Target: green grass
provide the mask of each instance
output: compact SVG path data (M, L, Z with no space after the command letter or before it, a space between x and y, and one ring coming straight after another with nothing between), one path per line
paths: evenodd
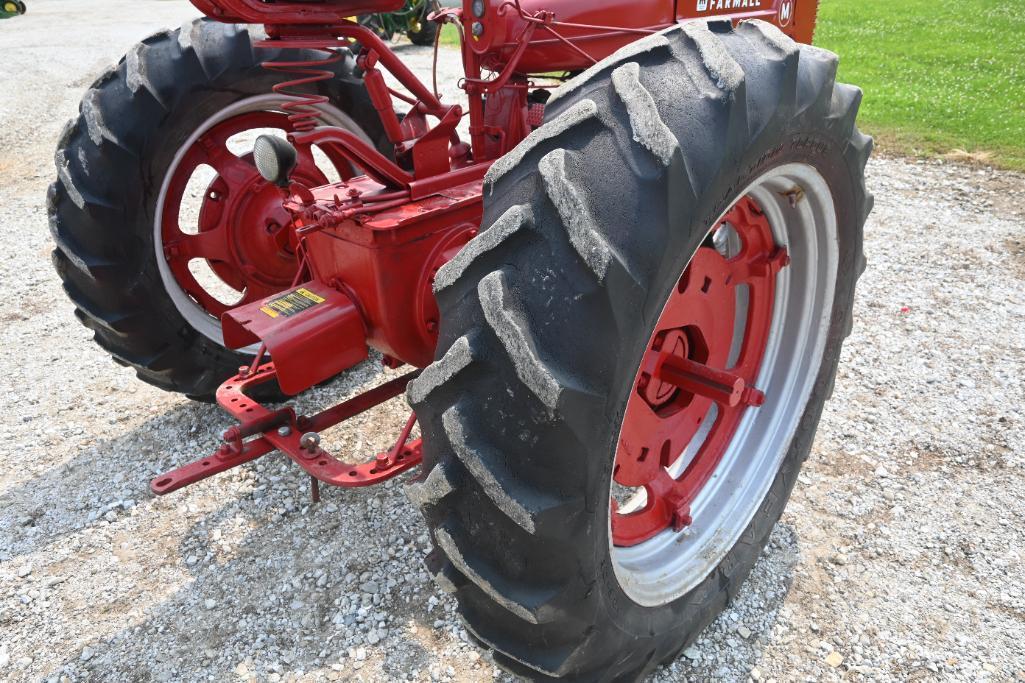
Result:
M821 0L815 43L841 55L839 79L862 87L864 94L859 120L860 128L875 136L879 147L894 153L929 156L958 155L957 149L968 153L968 158L1025 171L1025 0ZM445 26L441 43L455 46L459 42L453 26Z
M458 31L454 25L448 24L442 27L442 34L439 42L443 45L458 47L460 43L458 33Z
M1003 167L1025 170L1025 2L1020 0L822 0L815 43L841 55L839 80L858 85L865 91L858 124L865 131L876 136L882 147L901 154L942 155L960 149Z

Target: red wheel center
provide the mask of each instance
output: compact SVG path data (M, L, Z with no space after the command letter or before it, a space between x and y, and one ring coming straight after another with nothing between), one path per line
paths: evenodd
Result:
M242 132L269 128L291 132L291 125L286 114L259 111L234 116L215 125L198 138L186 151L175 169L169 183L161 219L161 234L165 259L178 285L207 312L217 317L230 308L271 295L291 285L298 266L294 251L295 237L289 214L284 210L279 189L261 178L249 153L240 157L229 149L228 140ZM209 165L217 174L206 189L199 208L197 224L182 226L179 218L190 180L202 165ZM322 185L329 182L316 163L310 146L301 146L294 178L308 187ZM210 282L198 280L189 265L196 259L205 261L216 276L238 294L237 300L226 302L216 296ZM334 166L341 172L349 170L345 159L325 150Z
M786 251L775 245L768 221L752 199L744 197L726 215L717 228L726 239L698 249L670 295L652 333L627 404L614 465L613 481L622 486L643 490L643 504L611 502L613 544L624 547L639 543L670 527L678 531L691 523L691 504L712 477L725 452L745 410L766 400L754 386L769 337L777 271L788 263ZM729 245L739 242L733 254Z

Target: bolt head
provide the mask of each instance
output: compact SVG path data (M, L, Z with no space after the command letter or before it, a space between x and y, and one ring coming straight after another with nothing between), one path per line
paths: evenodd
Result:
M471 26L471 31L472 35L478 37L484 34L484 25L478 21L474 21Z
M277 431L278 435L284 437L291 435L292 431L290 426L285 425L280 427Z
M300 437L300 446L307 451L315 451L319 446L321 438L319 434L315 432L307 432Z

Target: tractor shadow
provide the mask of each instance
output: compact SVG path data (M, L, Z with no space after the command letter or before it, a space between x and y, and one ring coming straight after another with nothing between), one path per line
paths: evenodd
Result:
M212 406L197 404L183 404L140 424L121 436L99 441L82 449L77 455L23 483L9 488L0 495L0 528L7 527L4 547L0 551L0 561L7 562L44 549L64 537L104 523L104 514L112 511L118 516L131 511L117 504L125 501L129 507L151 497L148 486L149 479L163 469L185 462L213 446L194 436L174 444L162 440L161 436L177 429L184 434L195 433L200 426L210 430L227 427ZM31 450L43 446L27 446L26 460L31 459ZM189 451L193 442L197 448Z
M101 578L84 591L102 591L107 601L92 608L109 615L98 628L86 620L68 640L87 639L92 656L83 662L81 646L70 648L61 669L76 679L186 681L246 679L319 672L317 679L337 673L342 681L359 674L366 680L405 680L409 672L420 671L418 678L430 678L429 671L456 666L458 680L491 679L490 671L469 660L470 647L460 640L447 597L436 590L421 561L429 549L425 526L401 490L406 475L375 489L322 489L322 502L313 506L308 499L308 479L283 458L271 456L217 482L203 482L168 498L138 504L144 523L113 535L111 553L122 556L119 562L96 562ZM415 622L409 615L430 612L451 622L451 629L438 629ZM53 600L73 615L85 608L66 598ZM96 463L92 476L114 464ZM131 477L145 485L146 475Z
M143 609L146 617L89 644L93 657L83 665L80 648L69 654L63 666L78 675L103 680L201 681L252 677L262 681L278 673L338 674L339 678L389 681L428 680L439 671L455 680L470 682L492 679L492 666L486 655L474 648L459 623L452 598L437 590L421 561L429 548L423 524L401 492L401 481L379 489L328 490L317 507L298 501L306 489L304 477L275 468L278 480L257 497L258 488L195 516L190 526L161 534L158 543L176 541L167 558L179 587ZM723 680L725 672L743 672L742 679L757 665L763 649L769 645L797 563L798 538L789 524L776 527L770 545L729 609L677 660L656 670L650 681ZM369 635L382 622L386 631L379 642ZM368 581L378 584L376 592L363 594ZM741 626L752 631L746 638L737 633ZM108 582L119 586L119 577L107 577ZM139 586L138 598L145 599L145 587ZM515 680L502 673L495 680Z
M189 489L159 500L148 490L151 478L213 452L219 444L219 434L236 423L216 405L187 401L170 404L167 410L130 427L118 427L147 402L126 394L124 399L111 402L103 417L111 426L102 426L109 433L121 433L82 447L76 455L0 493L0 528L7 531L0 544L0 563L15 561L21 556L34 553L68 535L137 517L146 520L150 507L161 509L188 501ZM376 409L325 435L341 438L326 441L326 446L341 445L347 451L381 447L398 431L391 423L409 414L397 398L387 405L388 412ZM288 402L302 412L311 412L402 374L382 369L379 364L369 360L341 377L312 389L306 394ZM214 482L250 476L266 464L282 465L288 461L273 453L257 463L251 463L212 478ZM59 438L56 446L50 440L22 445L22 461L45 460L48 453L63 448ZM381 438L363 438L367 429L382 431ZM168 400L164 394L157 394L158 400Z
M34 563L33 572L1 601L9 619L19 620L19 610L45 607L53 617L47 639L66 653L60 670L76 680L262 680L299 672L343 679L404 680L414 671L418 680L447 675L458 682L492 679L492 663L471 645L457 618L453 599L436 589L421 561L430 548L423 521L401 491L408 473L383 486L364 489L324 489L321 504L309 504L307 479L283 456L273 455L160 499L148 493L150 477L213 449L216 434L231 423L215 406L185 403L137 424L119 436L86 447L73 458L0 495L0 526L9 532L0 551L0 572L12 575L23 563ZM751 671L770 642L798 560L798 539L792 526L776 527L768 547L732 605L683 656L654 672L653 681L676 681L691 677L721 679L724 672ZM378 442L387 443L407 415L394 407L349 424L337 438L343 451L360 452L379 447L368 432L382 432ZM368 378L314 390L316 402L338 400ZM33 605L18 605L19 594L35 586L43 592ZM369 377L387 379L374 369Z

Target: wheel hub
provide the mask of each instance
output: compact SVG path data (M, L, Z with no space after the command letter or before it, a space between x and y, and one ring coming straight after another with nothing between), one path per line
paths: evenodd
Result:
M640 377L637 384L643 398L656 413L674 401L679 393L679 386L662 379L660 371L663 361L670 358L685 359L689 357L689 344L685 330L676 329L659 332L656 334L649 352L645 354Z
M195 140L172 173L160 225L164 257L172 275L180 288L207 313L216 318L229 309L270 295L287 288L293 280L298 266L294 251L296 241L289 214L283 209L281 191L259 175L250 153L239 157L229 149L229 140L240 133L268 128L291 132L291 125L286 114L270 111L252 111L233 116L217 123ZM180 211L191 179L202 164L211 167L217 174L207 187L201 201L197 225L180 225ZM316 164L311 146L299 147L299 161L293 178L308 186L323 185L329 181ZM237 300L225 301L215 295L212 283L198 279L189 266L196 259L205 261L217 278L237 293ZM339 172L349 169L344 158L324 150Z
M752 384L758 376L772 318L776 273L788 263L787 251L775 244L768 221L754 200L745 196L725 216L718 227L733 231L738 239L717 238L700 247L677 282L656 324L635 380L635 386L627 405L614 465L613 482L639 491L627 502L612 501L612 535L615 546L631 546L644 542L666 529L682 530L691 523L690 506L715 471L746 409L761 405L766 397Z

